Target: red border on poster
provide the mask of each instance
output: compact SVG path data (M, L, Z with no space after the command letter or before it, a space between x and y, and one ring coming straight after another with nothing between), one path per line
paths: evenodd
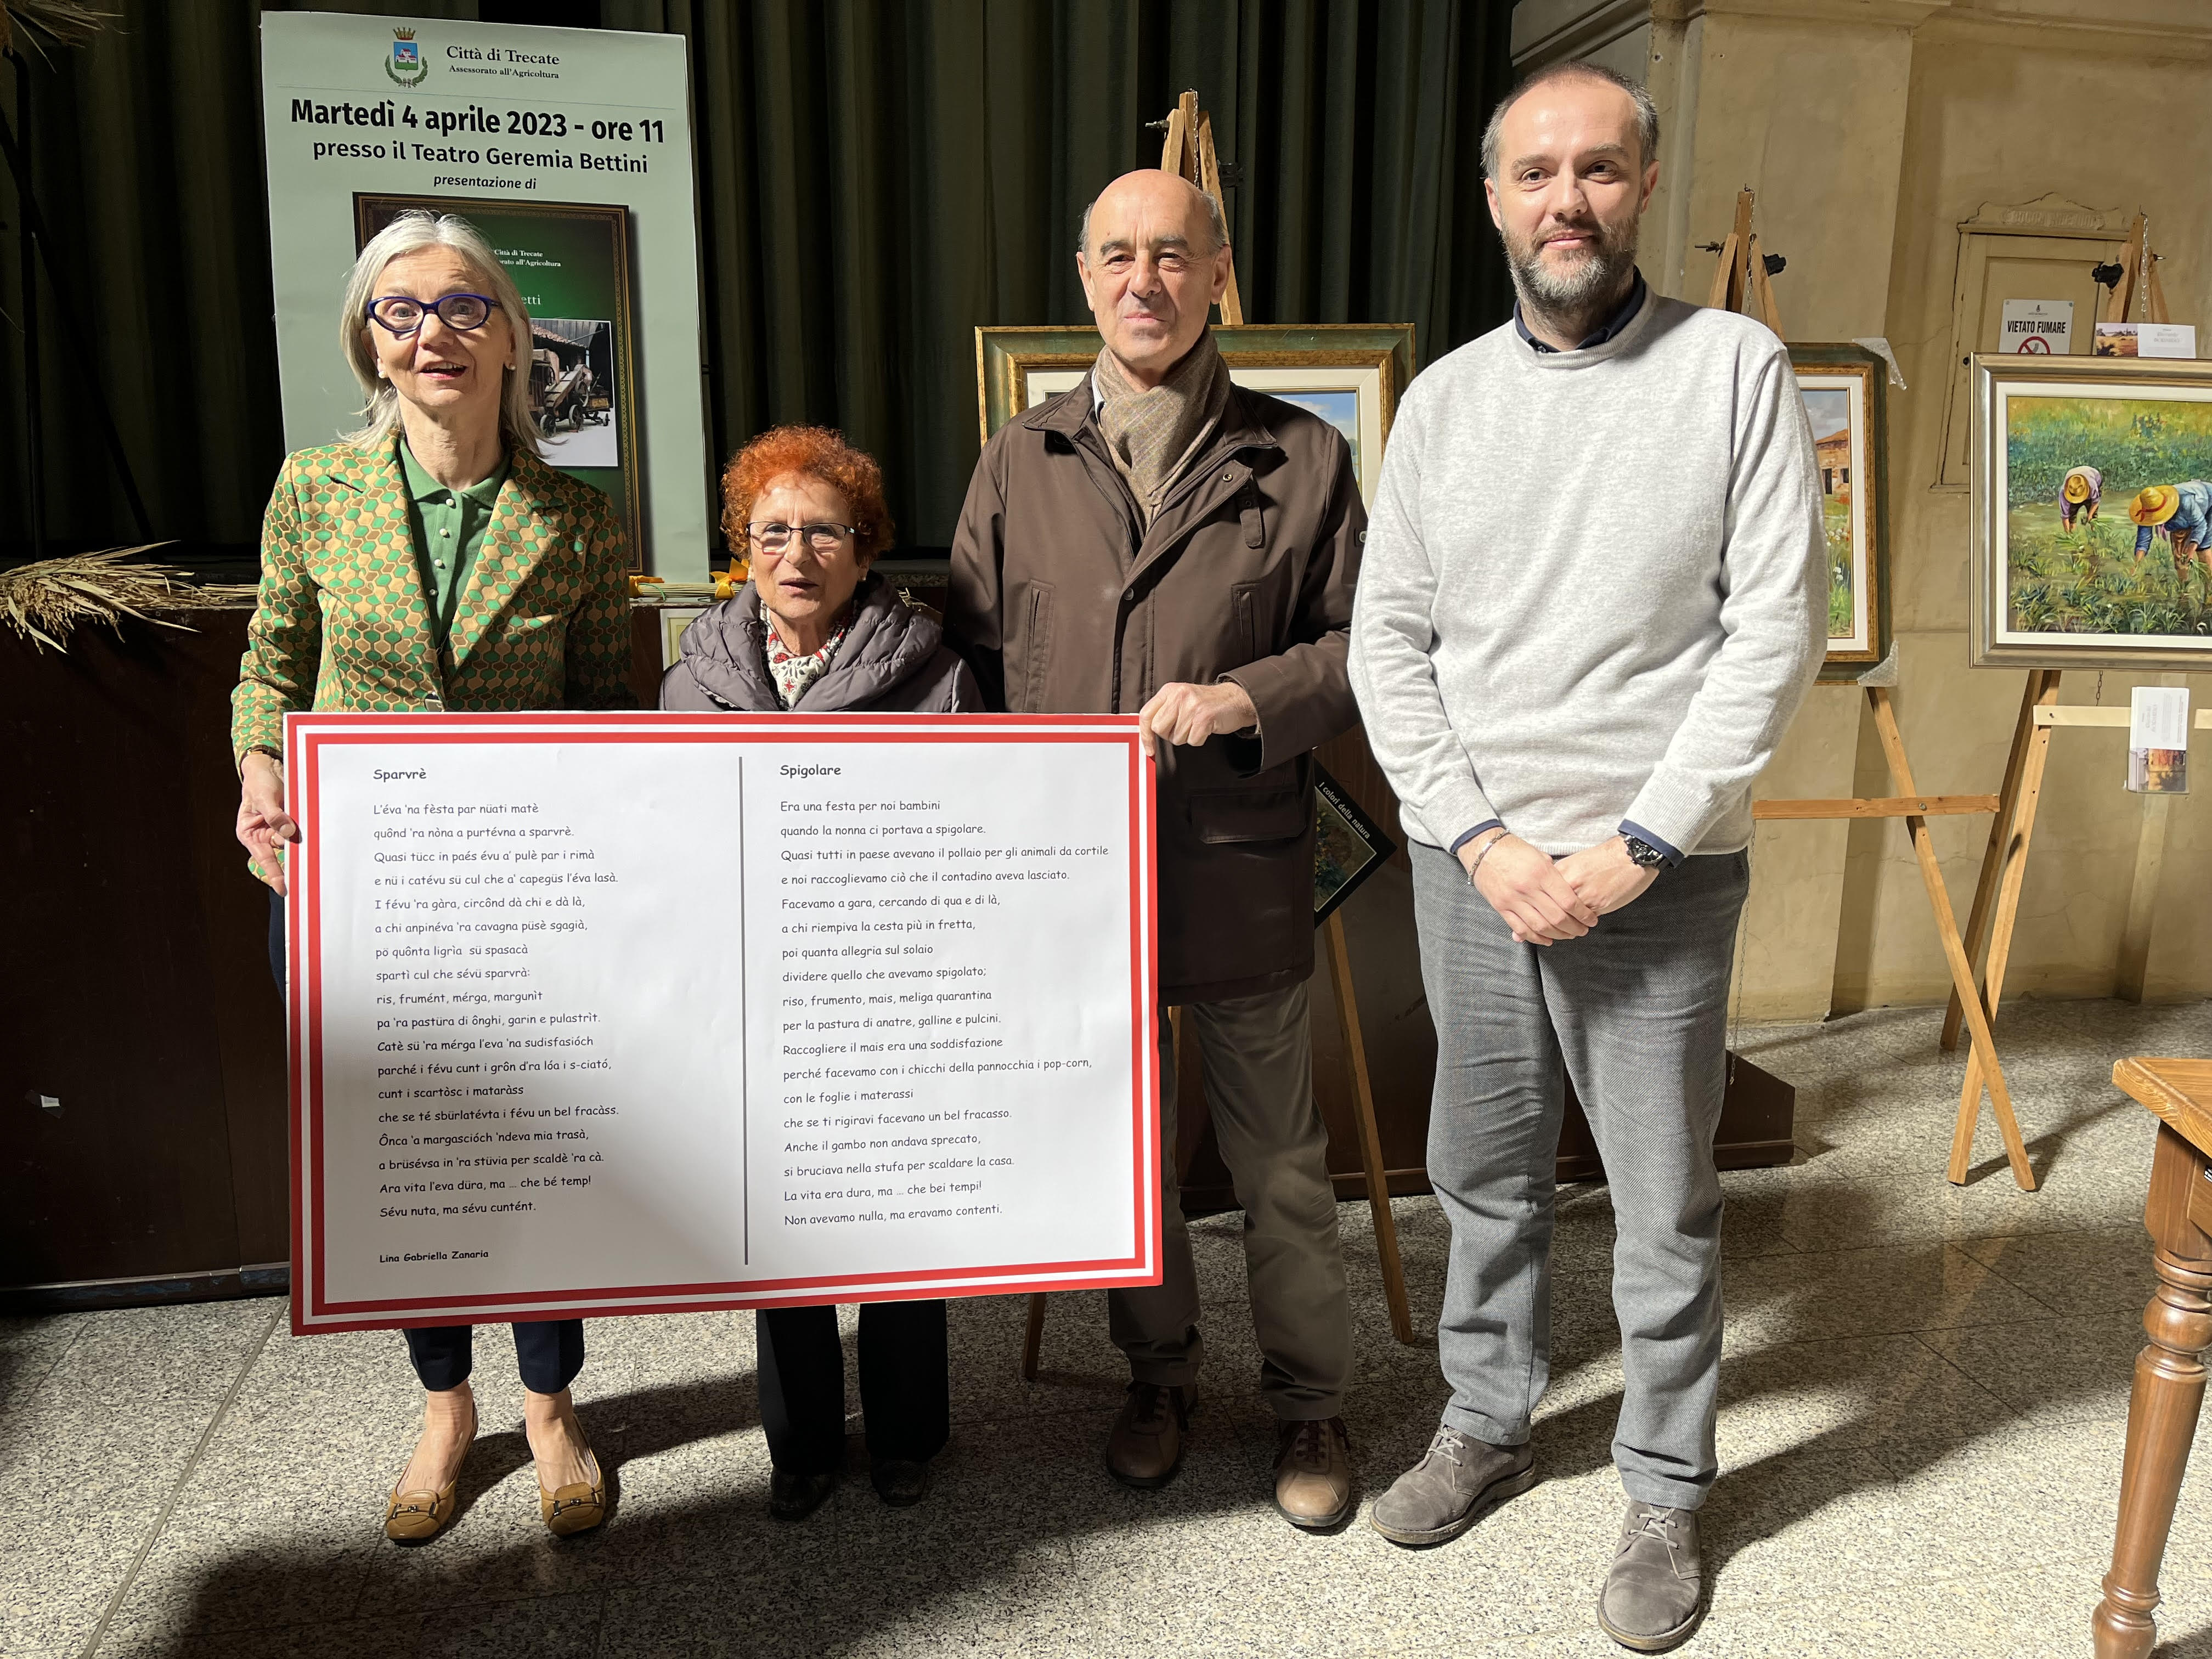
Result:
M295 1334L507 1320L716 1310L820 1302L920 1299L962 1292L994 1295L1159 1284L1161 1277L1158 1048L1152 1039L1157 996L1155 769L1142 755L1134 715L711 714L562 712L453 714L289 713L284 718L287 773L304 836L292 854L286 927L291 1142L292 1326ZM787 744L803 732L806 743L1117 744L1127 750L1130 906L1133 1237L1127 1256L794 1279L587 1288L369 1302L331 1300L325 1279L320 877L317 861L320 752L326 745L404 741L411 744L548 741L568 744L626 742Z

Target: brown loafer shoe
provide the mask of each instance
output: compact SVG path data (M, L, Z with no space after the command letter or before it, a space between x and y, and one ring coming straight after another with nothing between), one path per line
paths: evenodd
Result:
M1108 1471L1122 1484L1140 1490L1155 1490L1168 1484L1177 1472L1182 1455L1182 1434L1190 1410L1190 1389L1182 1386L1164 1386L1133 1381L1110 1432L1105 1453Z
M437 1535L454 1516L459 1465L457 1462L454 1477L439 1488L402 1492L398 1487L409 1471L405 1467L388 1498L384 1529L386 1538L399 1543L424 1543ZM470 1403L466 1443L473 1441L477 1423L472 1399ZM466 1458L465 1444L461 1462Z
M435 1536L451 1519L456 1504L457 1479L439 1490L407 1492L395 1489L389 1497L384 1528L386 1537L398 1543L421 1543Z
M547 1528L557 1536L568 1536L600 1526L606 1518L605 1480L594 1455L587 1448L583 1455L592 1477L588 1481L565 1485L550 1492L540 1483L541 1517Z
M1279 1423L1275 1464L1274 1504L1279 1513L1294 1526L1310 1531L1335 1528L1348 1517L1354 1505L1352 1471L1347 1432L1340 1416L1326 1419Z

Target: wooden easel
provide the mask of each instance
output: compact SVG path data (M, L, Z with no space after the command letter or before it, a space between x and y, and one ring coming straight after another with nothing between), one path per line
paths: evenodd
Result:
M1754 192L1747 185L1739 192L1732 229L1717 248L1720 257L1708 301L1708 308L1724 309L1750 315L1756 302L1759 319L1780 338L1784 332L1764 253L1753 225Z
M1927 822L1930 817L1999 811L2000 797L1982 795L1923 796L1918 793L1890 697L1894 666L1885 662L1856 681L1866 695L1890 772L1901 793L1894 797L1762 800L1753 805L1754 821L1903 818L1913 847L1956 995L1972 988L1972 969L1955 919ZM1738 196L1734 227L1719 247L1720 264L1712 285L1711 306L1750 314L1754 302L1765 325L1778 336L1784 331L1764 254L1753 226L1753 192L1747 187ZM2014 1179L2024 1191L2037 1186L1996 1052L1988 1014L1977 997L1967 1019L1973 1042L1968 1076L1979 1093L1977 1065L1987 1085Z
M1361 1147L1364 1171L1393 1333L1402 1345L1413 1342L1413 1328L1379 1135L1379 1129L1341 911L1332 911L1322 927L1352 1089L1354 1112Z
M2059 726L2125 726L2130 720L2128 709L2059 707L2060 670L2030 670L2027 677L2000 795L1965 935L1969 954L1984 956L1979 987L1954 985L1940 1039L1944 1051L1955 1051L1962 1018L1994 1021L2002 994L2052 731ZM2169 796L2148 793L2144 799L2138 852L2119 953L2118 990L2126 1000L2141 1000L2164 850ZM2100 322L2169 321L2156 254L2149 246L2148 216L2138 213L2131 222L2117 280L2100 309ZM1978 1048L1970 1057L1960 1095L1948 1174L1954 1183L1964 1183L1984 1088ZM2199 711L2198 726L2212 725Z
M1212 198L1222 214L1224 225L1228 222L1210 114L1200 109L1196 90L1186 90L1167 118L1160 170L1178 174ZM1240 326L1244 321L1237 274L1232 264L1230 280L1219 304L1221 321L1225 325Z
M1364 1169L1392 1328L1399 1342L1413 1341L1410 1310L1389 1197L1368 1064L1340 911L1332 911L1321 928L1346 1049ZM1166 119L1161 170L1179 174L1210 196L1227 222L1210 115L1200 109L1196 91L1185 91ZM1032 1292L1028 1306L1022 1365L1024 1379L1034 1382L1038 1376L1047 1294ZM1220 303L1221 320L1224 325L1240 326L1244 321L1234 268ZM1178 1186L1188 1173L1188 1155L1176 1148L1163 1148L1163 1155L1177 1158ZM1182 1050L1180 1008L1170 1010L1178 1057ZM1190 1152L1196 1150L1197 1136L1184 1137ZM1203 1109L1203 1100L1189 1103L1184 1109Z
M1954 1001L1960 988L1972 988L1972 969L1960 934L1927 823L1929 817L1999 812L2001 797L1984 795L1918 795L1887 684L1863 683L1892 776L1904 794L1897 797L1765 800L1753 803L1753 819L1766 821L1903 817L1915 853L1953 984ZM1978 997L1966 1016L1973 1042L1968 1077L1978 1093L1978 1066L1987 1085L2014 1177L2022 1190L2034 1190L2037 1184L1996 1052L1988 1015ZM1954 1148L1952 1180L1964 1181Z

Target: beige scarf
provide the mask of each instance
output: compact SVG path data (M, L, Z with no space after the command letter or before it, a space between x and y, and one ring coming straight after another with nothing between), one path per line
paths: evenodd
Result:
M1093 374L1102 399L1097 416L1115 463L1138 500L1144 523L1148 527L1170 489L1215 431L1228 404L1232 380L1209 330L1158 385L1148 390L1131 385L1110 351L1102 351Z

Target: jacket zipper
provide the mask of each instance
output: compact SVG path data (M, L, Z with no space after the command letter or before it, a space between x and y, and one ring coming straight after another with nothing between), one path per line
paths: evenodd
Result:
M1111 679L1111 701L1115 709L1121 712L1123 664L1122 640L1133 598L1130 589L1143 550L1141 538L1132 542L1132 533L1142 522L1131 504L1132 498L1109 457L1103 456L1087 440L1092 435L1087 426L1070 441L1086 461L1086 474L1109 502L1121 507L1127 570L1120 597ZM1155 514L1153 522L1194 495L1218 466L1233 460L1249 447L1241 444L1224 452L1211 453L1203 465L1194 465ZM1096 470L1100 465L1107 469L1119 491L1110 491Z

